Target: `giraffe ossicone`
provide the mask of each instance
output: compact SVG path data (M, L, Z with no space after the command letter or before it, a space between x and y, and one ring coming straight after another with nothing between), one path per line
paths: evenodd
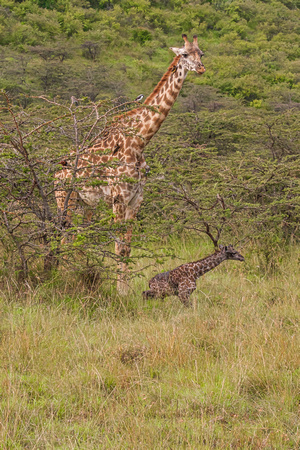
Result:
M203 54L198 45L197 37L193 36L193 42L188 42L187 35L183 34L184 44L181 48L174 47L170 48L176 55L166 72L152 92L141 105L126 113L115 117L111 126L107 128L101 137L90 148L80 151L75 160L76 168L73 164L62 165L62 169L56 173L56 190L55 194L59 213L62 218L62 223L71 224L72 210L76 208L76 204L79 199L88 208L95 207L102 199L112 207L116 222L122 222L131 221L135 218L143 199L143 188L145 184L148 168L144 155L145 147L166 118L180 91L188 71L194 71L201 76L206 71L200 58ZM132 225L130 222L125 233L116 241L115 250L120 259L119 269L120 273L117 285L119 292L126 292L128 288L126 280L127 264L121 260L129 257L132 234ZM90 182L92 178L103 181L100 185L94 185ZM70 191L70 181L75 179L74 189ZM131 182L126 182L126 178L130 178ZM118 159L118 164L113 163ZM110 149L107 155L106 149Z
M149 286L150 290L143 292L143 298L164 298L173 295L178 296L182 303L186 306L191 306L190 301L190 296L196 288L196 280L209 271L213 269L226 260L231 260L244 261L244 257L230 245L228 246L219 246L219 249L212 254L198 261L187 263L179 266L170 271L157 274L149 282Z

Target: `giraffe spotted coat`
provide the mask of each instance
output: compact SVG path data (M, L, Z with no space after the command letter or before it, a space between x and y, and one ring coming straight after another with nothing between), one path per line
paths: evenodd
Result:
M234 249L232 245L228 246L220 246L218 251L201 260L184 264L170 271L158 274L149 281L149 286L150 290L143 292L144 298L163 298L172 295L178 296L182 303L186 306L190 306L190 296L196 288L196 279L214 268L226 260L231 260L244 261L244 257Z

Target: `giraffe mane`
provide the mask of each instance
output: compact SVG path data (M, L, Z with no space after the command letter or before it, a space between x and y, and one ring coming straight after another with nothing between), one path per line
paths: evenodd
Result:
M165 73L153 91L146 99L144 103L144 104L148 104L157 93L158 93L162 86L166 81L169 77L171 73L174 66L175 65L177 64L181 57L181 55L179 55L175 57Z
M165 73L153 91L146 99L144 103L140 106L136 108L113 117L113 122L120 120L122 118L133 116L138 112L144 109L151 101L159 91L164 83L166 82L170 75L175 64L176 65L177 64L181 57L181 55L179 55L175 57Z

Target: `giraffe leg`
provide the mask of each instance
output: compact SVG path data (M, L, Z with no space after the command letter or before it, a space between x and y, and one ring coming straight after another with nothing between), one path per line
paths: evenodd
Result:
M67 228L71 226L72 222L72 214L75 210L78 196L76 192L72 191L70 195L66 204L67 195L68 195L66 191L58 190L54 192L55 194L57 204L58 214L59 220L63 228ZM66 238L61 239L61 244L66 243Z
M67 193L62 190L56 190L55 195L57 206L58 216L60 224L66 227L70 226L71 222L71 218L72 210L75 206L77 198L77 194L74 192L72 192L68 201L68 205L64 204L66 203ZM59 261L58 256L60 252L59 243L56 248L51 250L44 258L44 271L50 271L53 267L57 267L59 265ZM65 243L66 239L64 238L60 240L62 245ZM56 187L58 182L55 182Z
M72 222L72 214L76 207L77 200L78 196L76 192L72 191L68 199L67 205L66 203L67 195L68 195L66 191L62 191L58 190L59 191L55 191L56 203L57 201L58 214L62 224L65 228L66 227L70 226Z
M192 305L190 301L190 296L196 288L196 283L188 280L184 280L183 282L179 283L178 288L178 296L181 302L187 307L191 307Z
M115 221L124 223L128 221L126 228L126 232L121 237L121 242L116 242L116 254L126 258L129 258L131 251L131 246L133 226L132 221L135 219L142 202L143 198L141 190L128 204L123 203L119 201L115 202L113 206L113 210L115 214ZM126 283L126 278L128 278L128 264L125 262L119 264L120 272L121 274L118 278L117 284L117 288L118 292L128 293L128 280Z
M115 244L115 254L121 258L118 264L117 289L118 292L125 295L128 291L128 262L121 260L130 257L131 247L130 247L132 232L132 228L128 227L125 233L120 235L118 240ZM122 203L116 202L113 206L113 210L115 214L115 222L125 223L126 211L126 206Z
M115 221L125 224L127 221L125 234L120 235L120 240L115 244L116 254L124 258L129 258L131 251L131 246L133 226L132 221L135 219L143 199L142 190L142 184L139 185L135 194L127 204L126 202L126 182L123 186L119 185L115 187L113 194L114 201L113 204L113 211L115 215ZM120 274L118 275L117 286L118 292L128 293L128 286L129 288L126 278L128 279L128 262L119 262L119 268ZM121 187L123 187L123 192L121 191Z
M91 222L92 217L93 215L93 211L89 208L85 208L84 213L84 219L85 223L86 223L90 224Z

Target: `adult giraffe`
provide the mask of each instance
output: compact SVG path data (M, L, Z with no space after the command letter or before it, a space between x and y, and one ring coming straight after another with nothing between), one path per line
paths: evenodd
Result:
M183 33L184 44L182 48L170 47L176 56L158 84L142 105L122 115L115 117L112 124L94 145L81 153L77 159L75 171L76 178L82 179L79 190L71 192L63 189L63 181L72 179L74 175L74 167L69 167L66 163L56 175L56 199L59 213L66 216L66 222L71 222L71 211L76 205L77 200L81 200L86 207L95 207L101 198L112 206L116 222L124 222L135 218L143 199L143 190L146 180L147 165L144 156L144 149L152 137L156 133L167 116L180 91L188 71L195 71L201 75L206 71L201 61L202 52L199 48L196 35L191 44ZM115 253L125 259L130 255L131 247L132 225L128 225L126 233L116 242ZM119 265L120 273L118 277L117 287L119 292L127 291L126 277L127 265L125 261ZM88 181L92 176L106 182L98 186L92 186ZM136 182L125 182L129 178ZM106 150L104 155L99 154L102 150Z

